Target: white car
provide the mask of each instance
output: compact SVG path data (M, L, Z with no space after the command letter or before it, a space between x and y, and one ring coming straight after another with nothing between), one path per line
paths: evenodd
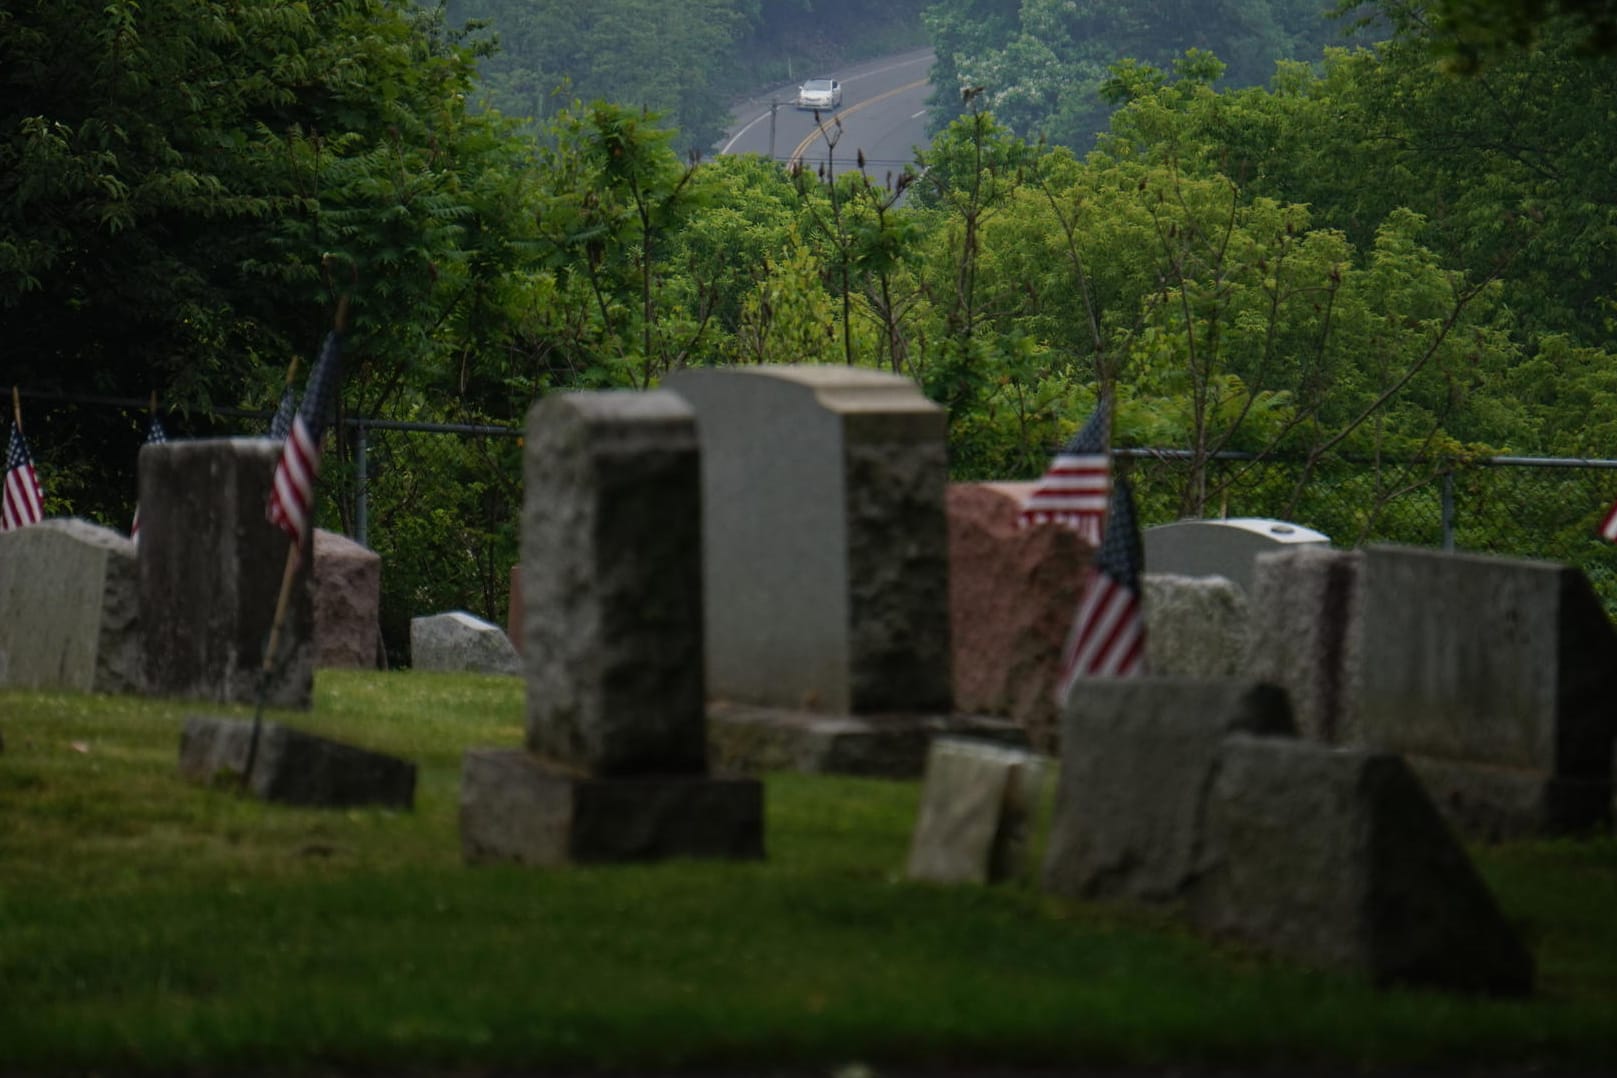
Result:
M842 98L842 87L838 81L828 78L809 79L799 87L796 105L798 109L812 109L822 111L831 111L841 106Z

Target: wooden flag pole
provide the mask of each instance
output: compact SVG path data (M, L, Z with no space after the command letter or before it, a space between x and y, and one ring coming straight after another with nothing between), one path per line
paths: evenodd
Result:
M290 388L293 384L294 377L300 361L299 357L294 355L289 363L286 374L285 387Z
M20 433L22 429L22 425L20 405L20 394L18 386L14 385L13 390L14 421L16 428Z

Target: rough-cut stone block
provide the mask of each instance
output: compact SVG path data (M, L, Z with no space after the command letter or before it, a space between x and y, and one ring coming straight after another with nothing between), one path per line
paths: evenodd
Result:
M1030 742L1045 753L1056 750L1057 714L1054 693L1060 677L1061 650L1072 622L1093 550L1071 530L1051 524L1020 528L1017 523L1021 502L1015 484L956 483L948 487L949 588L954 704L960 711L1006 716L1026 729Z
M1217 770L1219 744L1233 731L1285 736L1294 730L1284 693L1271 685L1236 681L1147 678L1085 680L1072 692L1063 715L1061 763L1053 821L1043 868L1044 888L1069 897L1169 902L1183 898L1203 869L1202 823L1207 789Z
M644 861L676 857L754 859L763 857L763 791L757 780L689 775L653 775L605 778L584 777L521 750L473 749L463 755L459 828L466 862L511 861L545 867L580 862Z
M381 558L376 553L342 535L319 529L314 532L313 593L313 623L315 659L317 667L377 668L380 649Z
M928 754L922 800L908 858L908 877L947 883L990 883L1022 876L1027 869L1028 839L1035 819L1046 761L1033 754L990 743L951 738L934 739Z
M141 685L140 624L135 546L128 538L103 527L78 519L54 519L0 534L0 684L32 688L54 688L113 693L138 691Z
M1025 731L1011 720L968 714L928 715L831 716L822 713L718 703L709 709L709 755L715 768L744 773L789 770L804 772L912 779L923 774L929 746L940 736L968 737L1022 749L1028 745Z
M714 697L743 703L853 713L951 709L946 500L946 415L906 378L847 367L796 366L677 372L662 383L692 403L701 436L708 683Z
M1611 782L1613 738L1617 728L1617 636L1587 579L1578 569L1549 562L1445 553L1407 547L1371 546L1364 554L1361 615L1358 620L1359 683L1354 696L1359 736L1365 745L1405 754L1509 768L1532 768L1556 777Z
M1361 553L1305 547L1256 556L1248 605L1250 640L1246 668L1246 676L1280 685L1287 691L1301 736L1329 743L1356 743L1351 698L1358 672L1359 577L1364 558Z
M286 534L267 521L265 510L282 444L265 438L180 441L145 445L139 455L141 530L138 555L143 670L148 693L247 703L257 701L263 660L281 589L289 544ZM313 677L312 611L307 557L295 573L273 674L266 687L266 701L274 707L308 707Z
M1248 629L1246 597L1239 587L1224 577L1147 573L1142 577L1143 601L1151 673L1158 676L1200 678L1235 677L1243 672L1246 657Z
M1206 841L1210 862L1190 904L1193 919L1203 930L1248 941L1271 951L1318 966L1362 972L1377 983L1409 983L1472 991L1519 993L1531 990L1534 960L1504 918L1482 880L1406 765L1396 756L1295 740L1236 737L1226 740L1209 799Z
M1298 524L1265 518L1236 518L1229 519L1187 520L1147 528L1141 535L1145 572L1194 576L1221 576L1231 581L1244 591L1250 591L1255 557L1271 551L1309 547L1324 548L1330 541L1324 534Z
M396 757L369 751L272 722L262 722L247 787L252 794L266 801L317 807L378 806L402 809L412 808L416 776L415 764ZM253 727L252 720L189 716L182 731L179 770L185 779L210 785L225 781L236 784L247 767Z
M705 769L701 477L694 413L680 398L667 391L561 393L542 399L528 415L525 460L526 483L522 541L528 746L536 752L597 774L700 773Z
M514 675L521 672L520 659L511 642L499 627L463 611L455 611L410 619L411 664L416 671L461 672Z

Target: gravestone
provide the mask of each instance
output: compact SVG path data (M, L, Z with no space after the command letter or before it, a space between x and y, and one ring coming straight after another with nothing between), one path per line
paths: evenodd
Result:
M1358 661L1355 654L1359 608L1358 584L1363 558L1362 553L1307 546L1257 555L1248 600L1249 647L1245 666L1248 676L1281 685L1288 694L1301 736L1329 743L1358 743L1350 698L1357 680Z
M1078 604L1093 550L1072 530L1052 523L1023 528L1017 524L1022 501L1013 485L992 483L952 483L947 490L951 659L954 705L963 711L1008 717L1027 732L1028 741L1043 753L1057 751L1057 709L1053 693L1060 679L1061 652Z
M1240 940L1310 965L1359 973L1379 984L1397 983L1493 993L1530 992L1534 962L1459 844L1405 763L1394 754L1331 747L1302 740L1233 736L1224 742L1208 802L1205 842L1207 866L1189 901L1192 919L1204 932Z
M372 805L408 810L412 808L417 769L413 763L303 732L276 722L262 722L256 747L252 745L252 720L195 716L188 717L182 732L179 769L183 779L206 785L237 785L252 762L245 788L262 800L300 806L333 807Z
M1232 581L1220 576L1189 576L1167 573L1142 574L1143 605L1151 673L1168 677L1209 678L1235 677L1244 672L1247 652L1248 620L1246 595Z
M1361 572L1359 617L1352 627L1358 677L1349 701L1356 738L1367 746L1406 755L1440 807L1467 832L1485 838L1609 829L1613 744L1617 731L1617 635L1586 577L1575 568L1551 562L1439 552L1409 547L1367 547Z
M798 366L676 372L662 384L691 403L700 431L708 689L716 699L840 714L948 710L951 706L947 529L944 504L947 472L946 414L903 377L848 367Z
M1284 736L1294 732L1284 693L1272 686L1232 679L1211 680L1138 677L1086 679L1073 688L1063 713L1061 762L1053 819L1043 867L1044 889L1069 897L1159 903L1185 898L1205 868L1203 830L1206 792L1217 771L1219 746L1231 732Z
M177 441L143 446L139 456L141 535L137 554L144 684L152 694L246 703L257 701L262 664L282 585L289 537L266 519L266 506L282 443L264 438ZM307 708L311 697L314 655L308 557L296 567L274 671L266 686L266 702L275 707Z
M528 750L476 749L463 760L460 815L463 856L469 861L510 860L541 865L678 856L762 857L762 786L754 780L711 776L707 773L703 647L701 469L694 414L680 398L666 391L555 394L540 401L528 413L522 550Z
M913 833L906 871L910 878L946 883L991 883L1020 877L1026 872L1029 839L1036 817L1045 764L1037 755L989 743L941 737L931 742L917 823Z
M1259 554L1298 546L1327 546L1330 540L1324 534L1298 524L1264 518L1235 518L1231 519L1187 520L1146 528L1141 537L1145 572L1195 576L1217 575L1227 578L1245 591L1250 591L1253 574L1253 558Z
M51 519L0 534L0 685L110 693L138 692L141 684L140 625L135 543L115 531L79 519Z
M347 537L321 529L314 530L314 559L312 568L313 630L317 667L377 668L380 649L381 556Z
M413 668L420 671L465 672L514 675L521 672L521 661L513 644L499 627L461 610L410 619L411 660Z

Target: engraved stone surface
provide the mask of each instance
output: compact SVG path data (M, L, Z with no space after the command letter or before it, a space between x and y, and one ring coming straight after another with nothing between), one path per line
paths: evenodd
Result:
M138 691L141 684L140 625L135 544L119 533L82 519L49 519L36 524L0 534L0 685L115 693Z
M138 565L144 679L148 693L247 703L257 700L262 664L282 585L290 539L267 520L265 510L282 444L266 438L176 441L142 446L139 458L141 525ZM272 706L307 708L311 699L314 653L308 558L302 558L296 571L266 701Z
M531 750L598 776L640 774L701 774L706 756L703 632L701 474L694 413L682 399L668 391L639 392L559 393L537 402L528 415L525 455L526 486L523 526L524 665L527 675L527 744Z
M801 366L676 372L662 384L692 403L701 436L708 680L714 698L753 704L847 712L948 710L951 702L948 585L946 414L905 378L856 368Z

